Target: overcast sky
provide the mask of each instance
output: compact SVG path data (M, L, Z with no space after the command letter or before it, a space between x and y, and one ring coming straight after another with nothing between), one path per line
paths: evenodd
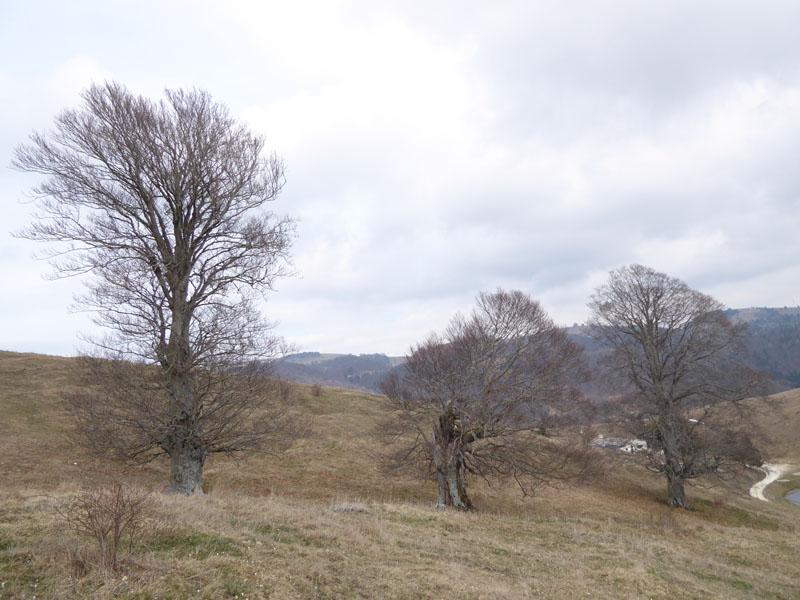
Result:
M614 268L638 262L673 275L731 307L799 305L800 288L800 45L797 41L800 5L797 1L469 1L150 1L124 2L3 0L0 5L0 191L3 200L0 233L0 349L70 355L82 347L78 333L92 329L86 315L69 309L80 280L45 281L48 263L32 260L34 244L11 235L30 221L31 206L22 201L38 177L8 169L13 150L34 130L49 130L57 112L80 103L79 93L95 81L118 80L134 92L160 98L165 88L204 88L260 133L287 164L287 186L272 209L299 219L293 255L298 277L283 280L264 306L280 334L306 351L403 354L431 331L440 331L455 312L469 310L478 291L502 287L530 292L561 325L586 320L588 295Z

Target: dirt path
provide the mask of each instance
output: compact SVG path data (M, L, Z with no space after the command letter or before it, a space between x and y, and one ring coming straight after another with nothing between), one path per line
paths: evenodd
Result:
M779 464L765 463L758 469L765 473L765 477L750 488L750 495L755 498L765 501L769 501L768 500L763 493L766 487L778 479L785 472L791 467L785 464Z

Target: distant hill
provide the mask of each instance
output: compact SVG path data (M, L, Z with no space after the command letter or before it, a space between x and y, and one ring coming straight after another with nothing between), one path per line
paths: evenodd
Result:
M775 381L788 389L800 387L800 307L785 307L783 308L763 308L731 309L725 312L733 322L747 322L751 334L747 342L747 348L752 366L770 373Z
M305 352L287 356L278 366L277 373L282 378L301 383L312 384L316 383L324 386L379 393L379 384L392 368L404 361L404 357L389 357L384 354L324 354L317 352Z
M747 322L751 334L746 344L750 365L771 374L780 390L800 388L800 307L768 308L729 309L725 312L733 322ZM310 352L289 355L278 367L278 375L291 381L309 384L317 383L324 386L379 393L379 384L392 368L403 363L405 357L390 357L381 353L360 355ZM572 340L585 348L587 361L594 372L600 371L598 361L606 349L590 337L588 327L577 325L566 329ZM603 395L603 386L598 380L586 384L584 391L590 396Z
M729 309L724 312L734 323L747 323L749 332L745 342L748 363L751 367L768 372L776 384L776 391L800 388L800 307L767 308L754 307L742 309ZM566 330L571 339L585 348L587 358L593 370L599 367L598 360L606 349L589 336L589 328L585 326L573 326Z

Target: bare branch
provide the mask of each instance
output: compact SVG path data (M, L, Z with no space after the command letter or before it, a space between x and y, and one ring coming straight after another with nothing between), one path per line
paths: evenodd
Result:
M471 508L464 477L467 473L481 477L514 477L524 494L530 493L541 483L578 477L589 474L594 455L584 447L558 444L534 434L540 425L541 407L557 410L570 410L567 401L572 398L572 386L584 374L581 349L567 339L565 332L554 325L539 304L521 292L499 290L494 293L480 293L477 306L469 318L455 317L441 336L433 335L412 350L404 366L404 376L392 373L381 386L396 412L393 424L384 426L384 432L404 437L411 443L393 457L393 462L419 461L430 466L439 483L439 507Z
M282 342L270 334L271 325L255 311L254 297L272 290L275 279L289 273L288 254L294 234L293 221L265 210L284 186L283 164L277 157L264 153L265 141L229 115L227 108L202 91L171 90L159 103L132 94L119 84L109 83L86 90L81 108L62 112L50 134L33 133L29 144L17 147L13 165L18 169L46 175L34 192L38 200L37 220L19 235L50 243L52 262L58 275L88 274L87 293L77 300L109 334L96 342L103 360L85 360L87 387L67 399L80 420L78 427L90 445L126 459L141 461L166 453L172 462L170 490L188 493L202 488L202 466L209 453L240 451L270 441L281 445L295 433L259 367L274 359L282 351Z
M684 492L684 481L711 473L723 475L742 462L761 460L742 428L743 422L734 418L731 408L746 398L762 392L764 378L742 365L743 337L746 333L745 325L734 325L725 317L722 304L710 297L690 288L683 282L640 265L633 265L611 272L608 283L597 288L589 304L592 314L590 321L594 337L613 348L608 363L621 384L632 390L626 397L628 425L637 437L648 441L653 451L647 454L649 468L667 475L670 505L688 508Z

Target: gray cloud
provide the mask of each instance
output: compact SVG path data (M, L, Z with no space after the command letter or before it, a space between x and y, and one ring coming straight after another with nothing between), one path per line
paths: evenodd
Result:
M261 132L287 163L288 185L274 209L299 218L295 260L300 277L283 281L264 309L281 323L277 331L308 349L400 353L431 330L441 329L456 310L468 310L476 292L502 285L532 292L560 323L585 320L587 296L611 268L638 261L670 273L732 305L784 305L798 302L800 194L796 163L800 141L800 52L794 31L800 8L795 2L552 2L357 2L342 4L309 1L276 5L235 0L227 3L141 5L136 10L100 3L35 12L22 2L5 3L0 14L3 55L20 57L0 67L0 95L9 115L0 127L4 150L15 146L32 129L46 129L59 109L76 103L77 92L95 78L116 78L139 92L156 95L165 87L206 87ZM63 316L74 284L64 284L58 293L38 283L43 266L34 262L19 279L24 290L0 292L9 345L20 348L25 339L41 340L41 351L64 351L81 322ZM1 181L9 228L26 222L28 209L14 202L31 181L9 172ZM0 242L0 268L16 277L29 249L7 235ZM35 34L38 41L27 53L15 50ZM96 28L93 18L111 25Z

